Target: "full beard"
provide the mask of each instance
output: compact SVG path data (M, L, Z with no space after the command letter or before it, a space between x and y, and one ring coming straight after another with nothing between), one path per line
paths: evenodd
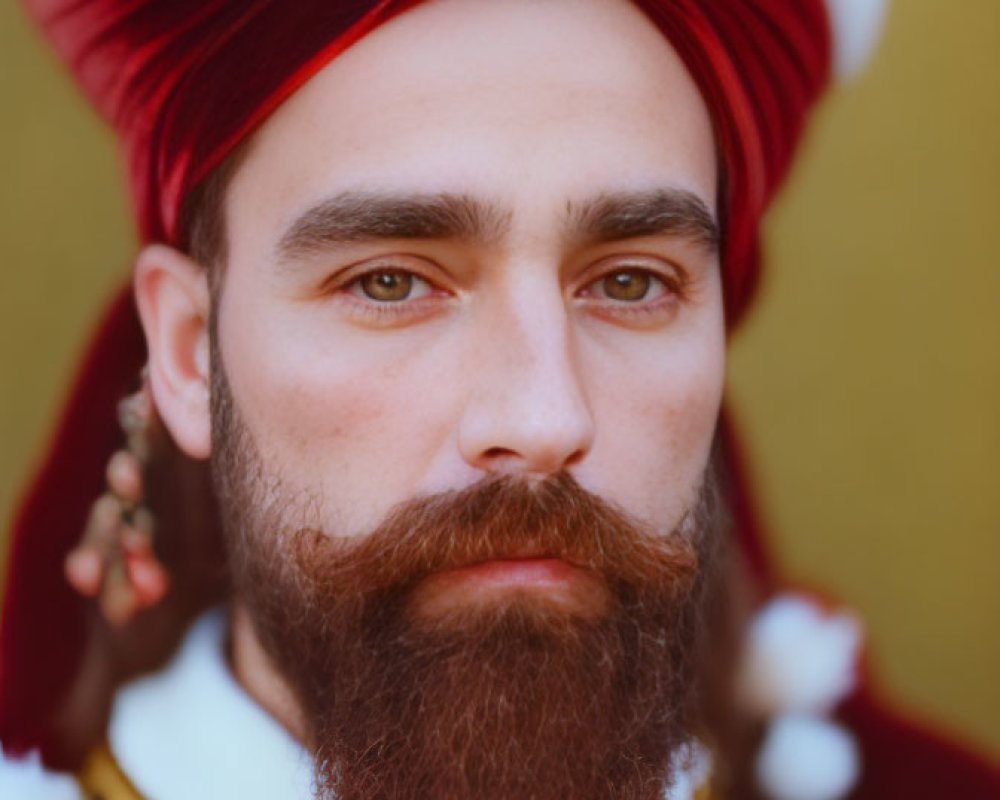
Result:
M706 736L702 715L710 625L719 504L710 479L680 524L667 534L652 531L580 486L565 472L536 483L514 478L489 478L467 489L410 500L396 507L379 527L365 537L335 537L316 527L314 504L289 491L267 470L237 414L220 366L213 376L213 472L237 595L247 608L261 644L292 689L304 716L316 772L317 796L343 799L535 800L664 798L676 763L696 735ZM449 571L525 552L573 564L575 596L552 598L544 590L506 589L473 603L442 603L434 581Z

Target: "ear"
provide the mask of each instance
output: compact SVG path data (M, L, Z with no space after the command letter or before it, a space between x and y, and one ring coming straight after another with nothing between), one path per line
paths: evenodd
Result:
M211 305L207 270L179 251L166 246L157 244L145 247L139 255L134 268L135 296L149 351L149 379L155 408L178 446L192 458L205 459L211 452L209 318Z

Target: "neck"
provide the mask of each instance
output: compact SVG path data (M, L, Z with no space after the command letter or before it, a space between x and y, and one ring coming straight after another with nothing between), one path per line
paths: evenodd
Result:
M260 706L269 713L299 742L306 746L306 727L300 706L292 690L261 644L246 607L240 601L234 600L230 617L230 637L229 660L234 677L248 695Z

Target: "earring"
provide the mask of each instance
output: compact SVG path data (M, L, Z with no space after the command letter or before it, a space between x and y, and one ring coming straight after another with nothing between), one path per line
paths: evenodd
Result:
M120 400L118 408L119 423L125 436L125 447L112 454L106 468L107 490L93 503L81 540L65 559L64 570L68 582L82 595L96 598L105 618L116 627L124 626L140 611L159 602L169 590L169 576L153 550L154 517L144 502L143 470L151 456L151 429L156 422L146 369L143 369L139 391Z

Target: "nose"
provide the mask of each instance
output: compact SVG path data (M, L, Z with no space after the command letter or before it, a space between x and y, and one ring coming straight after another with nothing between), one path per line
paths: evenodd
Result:
M545 476L580 462L592 446L595 428L576 354L567 310L560 292L528 292L493 313L468 351L468 374L470 388L458 431L459 448L465 461L478 470L496 474L523 474Z

